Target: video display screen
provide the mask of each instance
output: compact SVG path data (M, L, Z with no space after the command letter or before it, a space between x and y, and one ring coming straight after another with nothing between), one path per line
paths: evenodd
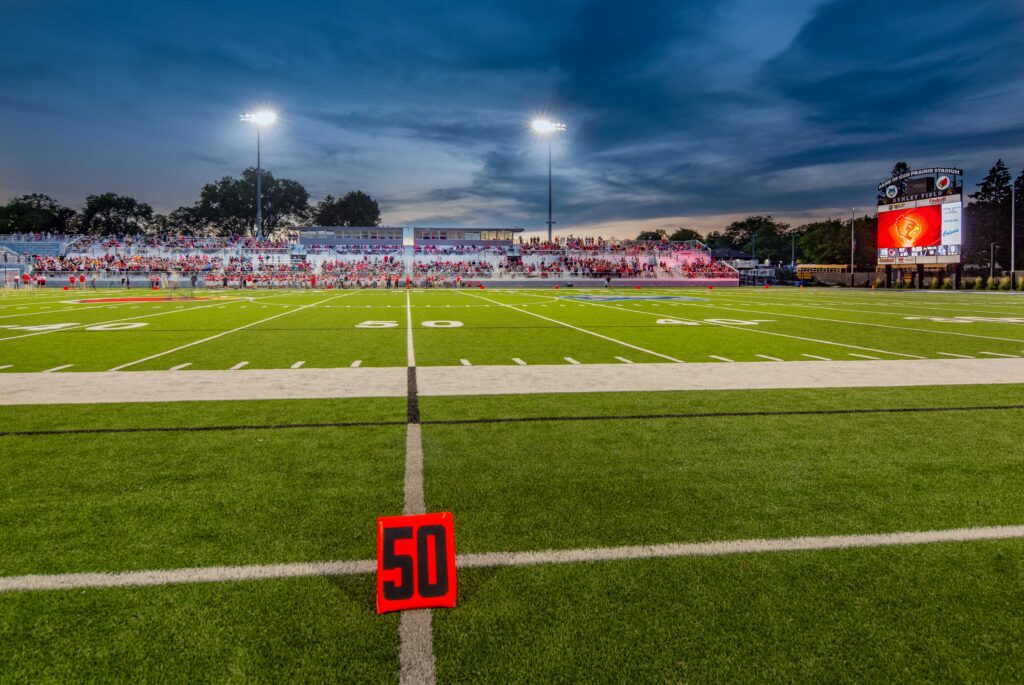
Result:
M899 261L927 257L959 257L961 245L961 221L962 203L959 196L878 207L878 253L880 261Z

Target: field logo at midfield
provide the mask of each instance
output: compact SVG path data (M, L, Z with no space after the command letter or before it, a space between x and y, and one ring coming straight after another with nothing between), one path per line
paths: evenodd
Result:
M648 301L690 301L703 302L708 301L704 298L688 297L683 296L625 295L573 295L569 296L564 296L560 299L594 302Z

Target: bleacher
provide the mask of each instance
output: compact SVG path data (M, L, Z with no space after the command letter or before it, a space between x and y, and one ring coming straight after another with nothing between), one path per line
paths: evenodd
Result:
M546 244L536 240L524 242L467 241L464 233L454 242L446 242L430 232L423 242L396 244L390 234L369 243L257 241L251 238L200 238L173 236L162 239L128 236L74 237L57 236L16 241L31 257L33 271L45 274L55 283L62 282L71 274L96 274L105 279L151 274L200 275L204 282L222 285L227 281L253 287L379 287L395 284L395 279L429 287L487 284L499 286L567 286L640 285L738 285L738 274L731 266L713 259L708 248L697 240L683 243L566 238Z

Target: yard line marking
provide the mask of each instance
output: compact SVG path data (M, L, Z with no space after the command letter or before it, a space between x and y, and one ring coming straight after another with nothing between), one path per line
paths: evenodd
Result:
M474 294L475 293L462 292L462 294L480 299L538 318L587 334L651 355L659 357L675 363L683 363L681 360L607 336L560 321L510 305Z
M512 358L513 362L518 365L521 366L526 366L527 364L525 361L519 358Z
M335 296L293 309L226 331L198 340L146 357L114 367L109 371L117 371L179 351L197 345L202 344L274 319L292 314L328 301L355 294L353 292ZM173 313L181 311L193 311L189 310L174 310L166 313Z
M810 354L802 354L800 355L806 357L821 361L833 361L829 358Z
M587 563L624 560L681 557L725 556L739 554L766 553L902 546L938 543L998 540L1024 538L1024 525L1017 525L858 535L813 536L772 539L750 539L704 542L538 551L532 552L504 552L460 555L457 560L458 568L486 568L548 564Z
M14 365L8 364L4 365L0 365L0 370L10 368Z
M351 363L350 367L353 368L358 368L361 366L362 362L361 360L356 360Z
M877 357L867 355L855 353L849 353L849 356L857 357L870 360L881 360Z
M470 361L466 359L460 359L459 361L462 366L470 366L472 365Z
M413 342L413 326L411 310L411 297L410 292L407 288L406 293L407 327L407 366L413 368L416 366Z
M418 399L411 307L411 294L406 289L407 329L407 419L406 452L403 494L403 513L407 515L426 513L423 479L423 452ZM435 682L435 663L432 638L432 613L430 609L406 610L401 613L399 630L400 646L400 685L424 684L431 685Z
M930 333L1011 342L1024 342L1022 339L1018 339L933 329L918 328L910 326L899 326L877 323L836 319L783 313L784 312L769 312L739 308L723 305L705 305L693 303L686 303L691 306L741 312L769 315L778 315L793 318L807 319L817 321L862 326L876 327L921 333Z
M634 364L634 362L633 361L623 357L619 356L615 356L614 358L626 364Z
M533 565L607 562L625 560L688 557L711 557L750 554L907 546L943 543L1024 539L1024 524L872 534L745 539L647 545L547 550L520 552L495 552L458 555L456 563L458 569L512 567ZM198 583L227 582L319 576L366 575L376 573L377 560L364 559L253 565L202 567L115 572L70 573L49 575L39 574L0 577L0 592L71 590L92 588L137 587ZM403 618L413 612L402 613Z
M799 340L861 350L914 359L926 359L922 356L888 351L856 345L799 336L764 330L749 326L740 326L709 321L700 321L675 315L675 319L695 322L754 333ZM624 311L655 316L660 316L660 314L643 310L628 309ZM592 306L608 306L597 302L586 302Z
M721 356L713 355L709 355L710 358L716 359L723 362L728 362L735 363L735 360Z
M169 370L174 371L176 371L181 370L186 368L192 364L191 362L189 362L185 363L179 364L170 368Z
M570 357L564 357L564 360L570 364L575 365L579 365L582 363Z
M50 373L59 371L64 369L71 368L74 364L67 364L59 366L53 368L42 371L42 373Z
M305 361L298 361L296 362L289 367L292 369L297 369L302 367L305 363Z
M247 361L243 361L238 363L231 367L230 366L230 370L238 370L243 368L249 364L249 362Z
M966 355L952 353L942 352L938 352L937 354L949 357L959 358L966 359L975 359L975 357Z
M219 307L215 304L203 305L180 310L173 310L136 316L105 321L86 323L60 329L36 332L2 338L0 338L0 342L22 338L68 331L75 330L86 327L149 318L171 314L187 312L213 307Z
M980 354L987 355L991 356L1009 358L1018 358L1017 355L1006 354L986 351L982 351L978 353Z
M780 362L784 361L782 359L766 355L760 354L756 354L755 356L771 361Z

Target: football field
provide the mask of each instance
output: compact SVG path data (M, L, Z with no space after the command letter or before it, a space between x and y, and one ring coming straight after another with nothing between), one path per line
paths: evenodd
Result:
M204 292L173 301L149 291L4 292L0 303L0 682L169 681L436 682L1024 681L1024 297L1014 293L852 291L836 289L562 290ZM426 623L375 611L376 519L411 508L453 512L459 561L458 606L426 613Z

